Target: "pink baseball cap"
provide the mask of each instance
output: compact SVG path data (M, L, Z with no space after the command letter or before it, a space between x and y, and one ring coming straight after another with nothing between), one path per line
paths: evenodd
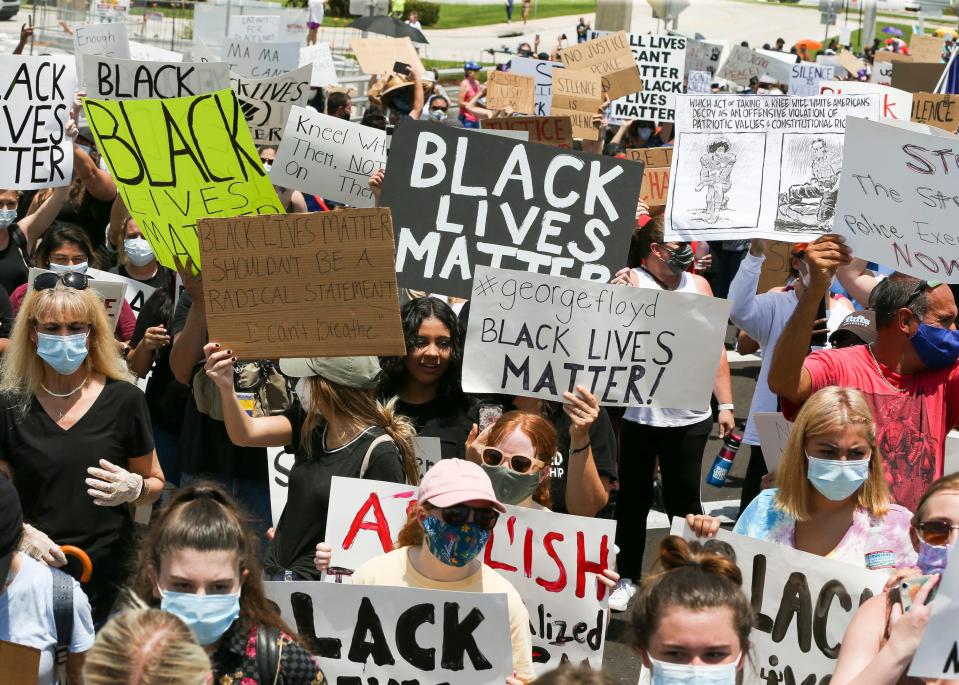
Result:
M418 501L422 503L427 502L439 508L451 507L465 502L477 500L489 503L491 507L502 513L506 512L505 507L496 498L490 479L479 465L463 459L442 459L426 472L420 483Z

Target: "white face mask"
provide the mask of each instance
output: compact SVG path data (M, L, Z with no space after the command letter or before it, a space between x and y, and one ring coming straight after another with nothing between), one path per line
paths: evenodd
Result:
M740 661L741 655L731 663L716 665L697 665L677 664L659 661L649 657L652 664L652 685L734 685L736 681L737 668Z

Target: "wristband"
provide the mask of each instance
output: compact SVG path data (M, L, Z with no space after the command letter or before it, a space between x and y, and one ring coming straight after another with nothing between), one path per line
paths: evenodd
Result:
M570 454L576 454L580 452L582 452L590 448L591 444L592 443L588 442L585 445L579 448L571 450Z
M730 403L721 403L723 404L718 404L718 410L721 411L727 410L732 411L734 410L734 404Z

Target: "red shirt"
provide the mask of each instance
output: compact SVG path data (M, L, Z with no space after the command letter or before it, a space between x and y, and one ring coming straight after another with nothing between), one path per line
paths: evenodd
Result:
M871 409L876 423L878 448L884 459L887 480L895 501L913 511L926 488L943 473L945 439L950 429L959 423L959 364L944 369L924 371L909 375L902 375L882 366L883 375L893 385L906 391L899 394L883 381L867 346L862 345L845 349L816 351L808 356L803 365L810 375L814 392L826 386L837 385L861 390ZM782 409L787 419L793 420L799 408L781 397Z

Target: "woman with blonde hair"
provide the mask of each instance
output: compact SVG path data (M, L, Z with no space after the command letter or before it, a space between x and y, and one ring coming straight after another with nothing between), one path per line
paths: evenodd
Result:
M265 562L267 572L273 580L321 579L314 565L314 555L325 535L332 478L336 476L416 484L418 477L413 440L415 432L410 422L394 412L394 403L382 404L374 398L381 367L375 357L352 357L289 359L281 360L280 369L285 375L299 379L295 390L299 399L286 412L274 416L254 417L245 412L234 391L233 370L236 359L231 349L221 350L218 343L209 343L204 347L206 373L219 389L225 424L230 440L238 446L263 447L293 445L295 460L290 472L287 505L277 525Z
M736 533L789 546L810 553L872 569L889 569L915 566L916 556L910 537L910 512L900 505L892 504L876 439L875 423L866 400L858 390L830 385L813 394L801 409L791 430L775 475L777 487L765 490L746 508L733 529ZM719 520L704 516L688 517L696 533L714 534L719 526Z
M156 458L148 409L142 392L133 385L120 356L100 296L88 287L84 273L39 274L20 311L0 367L0 459L9 463L24 510L25 524L21 551L54 567L67 563L58 546L71 544L87 552L93 564L92 578L83 586L90 599L95 624L103 624L126 575L125 562L134 540L130 505L154 503L163 489L163 475Z

